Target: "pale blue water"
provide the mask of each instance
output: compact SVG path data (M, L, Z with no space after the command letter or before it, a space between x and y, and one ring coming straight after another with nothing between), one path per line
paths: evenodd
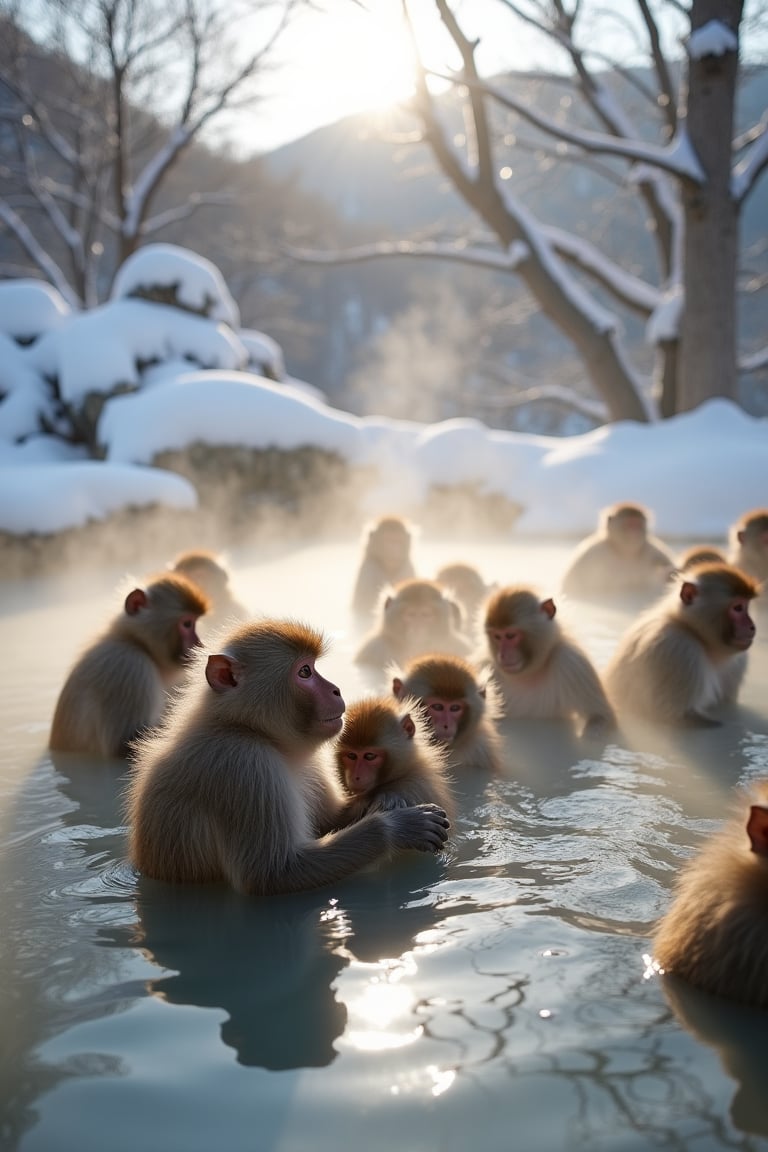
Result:
M334 1151L340 1147L468 1152L561 1150L768 1149L768 1016L689 992L674 1010L658 977L644 975L649 935L681 860L728 814L734 786L768 770L768 630L754 649L741 704L723 728L705 732L625 734L605 747L581 743L564 725L532 724L507 727L508 761L503 779L463 779L459 817L445 858L413 856L312 894L261 902L221 888L177 888L138 880L126 863L120 814L121 766L64 757L53 763L44 748L53 704L75 650L116 604L116 573L105 573L90 587L35 581L2 585L2 746L0 764L0 1148L37 1152ZM358 685L346 608L356 548L312 547L260 563L255 552L235 557L238 592L257 610L300 615L333 633L333 651L321 668L351 701ZM429 576L441 561L467 558L501 581L537 579L542 590L554 591L568 548L520 543L505 547L420 547L420 570ZM628 617L594 610L572 623L601 667Z

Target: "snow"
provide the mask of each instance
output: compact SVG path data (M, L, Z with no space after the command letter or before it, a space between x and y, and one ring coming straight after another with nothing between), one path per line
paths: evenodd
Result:
M70 313L70 308L58 291L43 281L31 279L19 279L0 283L0 333L16 340L23 341L36 338L45 332L62 327Z
M197 442L236 447L293 449L310 445L334 453L371 476L371 485L359 496L362 514L390 511L415 516L432 486L469 486L481 494L501 494L524 509L513 530L519 536L584 535L594 529L601 509L616 500L636 500L651 509L658 534L678 539L724 538L731 523L746 510L768 504L768 419L751 417L730 401L712 400L689 413L656 423L618 422L572 437L537 436L489 428L476 419L454 419L435 424L352 415L329 406L313 386L286 378L277 382L243 369L260 347L281 364L282 352L267 336L249 331L241 335L226 323L157 303L120 298L84 314L55 309L62 322L41 323L46 313L25 280L3 284L8 316L35 318L41 337L27 348L0 333L0 529L12 533L50 533L104 518L121 508L158 503L174 508L195 508L198 496L189 481L151 465L159 452L182 449ZM85 450L43 430L62 426L53 381L66 401L75 406L94 390L105 397L96 432L105 460L84 460ZM202 264L196 259L181 261L171 252L170 267L186 300L200 289ZM674 297L658 308L651 323L661 332ZM145 267L155 270L156 250Z
M721 21L711 20L692 33L688 39L688 53L691 59L699 60L707 56L720 56L730 51L734 52L738 51L738 39L735 33Z
M144 246L131 255L120 267L113 283L111 298L116 300L135 295L139 291L153 288L174 289L178 303L194 311L202 312L210 318L225 322L235 329L239 324L239 311L217 267L209 261L186 249L170 244L157 243Z

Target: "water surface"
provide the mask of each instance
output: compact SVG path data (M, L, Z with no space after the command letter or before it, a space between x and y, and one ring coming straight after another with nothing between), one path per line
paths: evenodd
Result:
M432 859L413 854L318 892L262 901L236 895L220 886L177 888L138 879L127 864L120 804L124 765L47 754L45 744L55 698L78 647L114 610L123 573L103 570L91 580L36 580L2 585L2 749L0 753L0 1147L33 1152L316 1150L350 1147L477 1152L559 1150L768 1149L766 1015L672 986L645 972L649 937L680 864L730 812L736 786L768 772L768 627L754 648L741 700L720 729L673 734L625 728L607 744L581 741L567 724L506 725L507 760L501 778L462 778L458 817L446 855ZM236 591L255 611L296 615L329 631L333 649L320 667L350 701L363 690L351 659L357 641L347 611L357 553L355 545L310 546L284 554L234 553ZM569 548L555 544L431 545L418 543L419 574L431 575L443 561L467 559L501 582L535 580L544 594L554 594ZM562 604L562 614L602 668L631 612Z

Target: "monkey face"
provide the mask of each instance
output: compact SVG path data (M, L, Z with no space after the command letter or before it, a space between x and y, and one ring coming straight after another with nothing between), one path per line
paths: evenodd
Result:
M342 747L339 751L339 766L343 781L349 791L356 795L366 794L384 780L386 761L386 752L383 748L370 746L360 748Z
M422 703L436 738L440 741L446 743L451 743L456 739L463 727L469 712L469 706L464 699L451 699L435 696L428 696L423 699Z
M525 669L529 659L528 647L525 634L522 629L511 627L504 628L489 628L486 632L495 663L506 673L511 674L519 673Z
M305 734L327 739L339 733L342 727L345 704L337 687L317 672L314 658L310 653L300 657L294 662L290 675L290 682L293 688L300 720L299 729Z

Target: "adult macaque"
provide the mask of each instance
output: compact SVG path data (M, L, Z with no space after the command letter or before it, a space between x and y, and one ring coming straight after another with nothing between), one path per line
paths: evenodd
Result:
M694 545L683 552L676 561L676 571L686 573L693 568L704 563L727 563L726 555L718 549L709 545Z
M475 768L491 772L499 771L501 764L502 744L496 725L502 711L498 690L493 682L481 683L471 664L460 657L429 655L411 661L400 676L394 676L392 684L393 695L399 700L415 698L422 707L429 722L435 739L447 747L449 769Z
M385 596L378 627L363 641L354 658L356 663L383 670L392 662L402 666L414 657L429 652L468 655L472 644L461 631L462 613L458 604L434 581L414 578L396 585L391 595Z
M579 544L562 578L562 591L571 597L588 599L632 597L660 593L675 566L673 557L656 538L649 535L649 513L638 504L620 503L603 510L598 530Z
M226 623L233 624L247 620L250 614L244 605L237 600L232 591L230 584L230 574L224 558L209 550L186 550L177 556L171 565L171 570L180 573L203 590L210 601L210 608L205 621L207 633Z
M529 587L507 586L493 594L487 604L484 624L488 650L495 678L501 690L505 715L511 718L583 718L585 733L593 734L615 725L615 717L595 668L587 655L562 629L556 619L556 604L551 598L542 599Z
M728 824L707 842L701 851L686 864L678 878L672 904L660 922L652 946L654 964L664 972L676 975L711 993L762 1007L768 1007L768 858L768 779L758 782L745 818Z
M748 575L763 583L768 583L768 508L761 508L745 513L730 529L730 562Z
M219 653L201 657L161 730L141 740L127 799L130 860L146 876L173 882L226 882L240 892L262 895L298 891L332 883L400 848L437 852L446 840L449 823L444 811L433 805L372 814L344 828L344 799L334 775L317 759L321 745L339 733L345 706L338 688L320 675L315 665L327 648L322 634L295 621L265 620L241 626L230 634Z
M436 582L448 591L458 602L463 610L466 622L472 626L476 621L479 609L496 586L492 584L487 584L478 570L472 565L464 563L451 563L440 568L435 577Z
M719 702L736 700L747 666L747 652L756 634L748 608L760 589L758 583L732 566L720 564L703 564L677 577L664 599L640 617L620 641L605 674L606 688L615 708L662 723L712 726L720 723L708 714Z
M379 810L385 811L420 804L435 804L453 818L455 806L452 790L446 774L445 752L442 746L433 742L426 721L419 714L415 701L405 701L402 707L388 697L369 697L353 703L347 711L343 729L333 748L339 780L349 797L347 811L352 819L358 819L368 812Z
M55 707L48 746L55 751L87 753L107 757L127 756L130 742L142 731L159 723L166 706L167 690L179 682L193 649L200 645L196 629L197 620L207 611L208 600L200 589L180 575L168 574L154 578L143 588L135 588L126 596L122 612L111 622L105 633L92 642L70 670Z
M384 589L416 575L411 556L412 533L404 520L396 516L383 516L368 527L363 544L363 553L353 589L352 606L353 613L362 621L368 624Z

